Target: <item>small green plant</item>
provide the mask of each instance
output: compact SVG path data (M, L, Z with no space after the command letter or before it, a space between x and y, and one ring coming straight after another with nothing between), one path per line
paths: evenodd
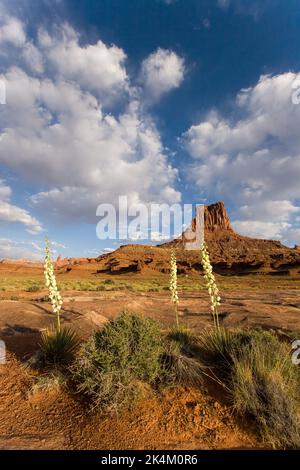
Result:
M78 345L78 341L76 335L73 331L66 327L61 327L59 330L55 328L53 329L49 329L42 333L40 342L40 346L45 362L51 364L65 364L69 362L72 358Z
M96 291L105 291L107 290L105 285L100 284L96 287Z
M55 369L45 374L36 376L33 384L28 393L29 396L37 393L55 389L55 390L59 390L63 389L67 387L67 377L60 369Z
M36 284L34 285L29 286L26 290L26 292L31 292L31 293L40 291L40 286Z
M19 300L19 296L13 295L14 296L10 296L10 300L14 301L18 301Z
M219 321L218 308L220 304L221 299L219 295L219 290L216 284L215 278L210 260L208 249L206 243L203 243L201 251L202 253L202 264L204 272L204 277L210 298L211 304L211 309L213 317L214 324L216 328L219 328Z
M165 371L161 358L164 351L164 347L160 332L159 326L153 319L142 317L125 312L116 319L108 322L103 329L96 332L82 347L75 361L70 370L77 387L77 391L84 394L90 398L93 405L102 408L116 409L123 405L127 405L136 399L141 390L141 383L152 387L164 377Z
M110 279L105 279L103 282L104 284L109 285L113 285L115 283L114 280Z
M179 301L177 287L177 268L176 253L174 249L171 250L170 269L170 283L169 287L171 294L171 300L173 304L174 308L176 323L177 327L179 326L178 307Z

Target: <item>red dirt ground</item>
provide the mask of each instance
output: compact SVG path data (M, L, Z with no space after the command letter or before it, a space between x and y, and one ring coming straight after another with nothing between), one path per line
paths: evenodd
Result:
M174 449L257 448L261 446L250 429L244 430L242 423L238 424L229 407L198 390L179 387L170 389L161 396L148 395L131 410L124 411L120 414L106 414L89 411L72 396L65 391L55 387L44 391L34 389L37 373L21 364L13 355L9 354L7 365L0 365L1 390L0 395L0 449Z

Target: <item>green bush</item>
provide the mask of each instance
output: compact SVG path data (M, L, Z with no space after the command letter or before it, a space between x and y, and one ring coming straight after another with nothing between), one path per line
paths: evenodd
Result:
M56 329L48 330L42 333L40 342L40 346L42 353L44 359L46 363L53 364L66 364L72 359L76 349L78 346L78 341L75 333L68 328L64 327L59 330Z
M105 285L100 285L102 284L98 285L96 288L96 291L106 291L106 289Z
M103 282L104 284L111 285L115 284L115 281L111 279L105 279Z
M13 296L10 296L10 300L13 301L19 301L20 297L15 295L11 295Z
M133 401L139 394L143 383L152 386L163 379L165 372L163 363L161 359L164 350L164 346L160 332L159 325L153 320L145 317L141 317L124 312L116 319L108 322L103 329L96 332L82 347L71 369L71 374L76 384L77 391L86 394L92 401L93 405L102 408L116 408Z
M29 286L26 290L26 292L36 292L40 291L40 286L38 285L33 285Z

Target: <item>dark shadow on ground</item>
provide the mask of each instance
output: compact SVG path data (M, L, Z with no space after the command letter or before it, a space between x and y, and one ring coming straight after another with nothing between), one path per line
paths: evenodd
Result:
M29 357L39 349L39 344L41 333L38 329L33 328L29 328L22 325L12 324L8 324L0 330L0 339L4 341L6 348L7 352L13 353L18 359L22 361Z

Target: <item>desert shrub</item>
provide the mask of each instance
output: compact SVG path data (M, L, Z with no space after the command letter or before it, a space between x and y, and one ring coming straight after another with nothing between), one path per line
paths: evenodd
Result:
M40 291L40 286L36 284L34 285L29 286L26 290L26 292L36 292Z
M114 280L110 279L105 279L103 282L104 284L108 285L112 285L116 282Z
M299 377L299 369L292 364L289 348L286 344L282 343L272 334L265 332L254 332L247 346L233 355L233 362L231 380L232 385L231 389L232 401L237 411L243 415L248 414L254 417L258 425L261 436L275 447L294 448L300 448L300 425L298 411L299 388L300 384Z
M45 296L38 298L37 301L42 302L50 302L50 298L49 295L45 295Z
M100 286L99 284L96 288L96 291L105 291L106 289L105 285L100 284Z
M161 359L164 348L158 324L152 319L131 314L124 312L117 318L108 322L103 328L95 333L82 347L71 369L71 374L76 384L77 391L86 395L92 400L92 404L101 408L118 408L135 400L143 387L142 383L152 386L163 378L166 369Z
M66 327L61 327L63 328L57 329L47 330L41 335L40 346L44 361L50 364L65 364L69 362L72 358L78 345L78 341L76 335L73 331Z

